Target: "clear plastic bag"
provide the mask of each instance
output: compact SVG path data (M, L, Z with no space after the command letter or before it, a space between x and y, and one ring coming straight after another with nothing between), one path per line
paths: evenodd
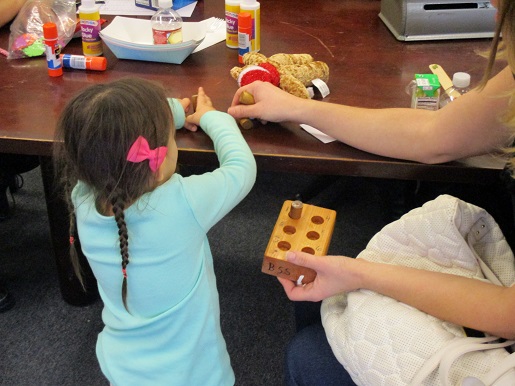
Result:
M58 31L58 40L61 48L67 45L73 36L76 28L77 21L75 0L28 0L20 10L10 27L10 32L8 54L8 59L17 59L44 55L45 51L43 37L43 23L52 22L56 24Z

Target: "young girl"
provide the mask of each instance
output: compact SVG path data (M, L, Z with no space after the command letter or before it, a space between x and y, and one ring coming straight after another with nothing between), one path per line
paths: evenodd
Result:
M163 88L142 79L126 79L107 84L100 84L87 88L69 102L62 113L56 131L55 159L71 191L72 236L75 220L82 249L94 273L104 305L102 316L105 327L98 337L97 356L102 370L112 385L233 385L235 381L219 320L219 302L207 232L246 196L255 182L256 166L253 156L233 118L215 110L209 97L199 88L196 112L186 118L190 105L189 99L167 99ZM175 140L175 129L184 126L193 131L199 126L212 138L221 166L211 173L186 177L176 174L178 149Z

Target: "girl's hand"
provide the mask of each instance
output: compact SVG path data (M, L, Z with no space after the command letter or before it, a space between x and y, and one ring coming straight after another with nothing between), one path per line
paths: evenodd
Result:
M179 99L179 102L183 108L186 115L188 115L189 111L191 107L191 100L188 98L182 98L184 99Z
M210 111L214 111L216 110L213 105L211 100L205 93L203 88L199 86L197 97L197 103L196 108L194 113L190 115L187 115L185 125L187 129L195 132L200 124L200 121L202 117L206 112Z
M359 269L364 261L342 256L317 256L302 252L288 252L286 255L286 260L297 265L307 267L316 271L317 275L314 281L302 286L297 286L296 283L288 279L278 278L284 289L289 299L295 301L319 301L339 293L351 291L360 288L359 276Z
M182 107L185 113L186 116L186 118L192 109L192 106L190 98L184 98L182 99L178 99L178 100ZM192 131L196 131L197 129L197 127L196 126L188 125L186 121L185 120L184 128L185 128Z

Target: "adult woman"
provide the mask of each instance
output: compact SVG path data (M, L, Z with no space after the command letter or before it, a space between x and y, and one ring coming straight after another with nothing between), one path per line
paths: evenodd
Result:
M412 109L385 109L371 110L295 98L268 84L255 82L239 89L228 112L236 118L250 116L270 121L288 120L311 125L349 145L377 154L427 163L438 163L483 153L511 145L515 129L515 0L499 0L497 28L490 55L490 61L480 88L472 91L440 110L434 112ZM362 289L369 289L407 304L440 319L505 338L515 338L515 287L507 288L461 277L403 267L379 264L340 256L319 257L300 252L290 252L287 256L288 261L317 270L317 279L306 286L297 286L291 281L279 279L290 299L296 301L318 301L339 293ZM336 361L329 348L322 329L318 326L299 333L290 346L288 357L287 383L293 385L312 384L353 384L349 376ZM493 63L500 52L509 65L490 79ZM239 94L245 90L253 94L256 104L249 106L238 105ZM501 32L504 39L500 43ZM318 360L312 360L318 354Z

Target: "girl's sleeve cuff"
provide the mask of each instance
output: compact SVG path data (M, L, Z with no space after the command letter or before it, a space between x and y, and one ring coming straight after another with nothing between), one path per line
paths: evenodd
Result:
M185 115L184 109L177 98L167 98L170 107L172 112L175 125L176 129L179 129L183 127L185 123L186 116Z

